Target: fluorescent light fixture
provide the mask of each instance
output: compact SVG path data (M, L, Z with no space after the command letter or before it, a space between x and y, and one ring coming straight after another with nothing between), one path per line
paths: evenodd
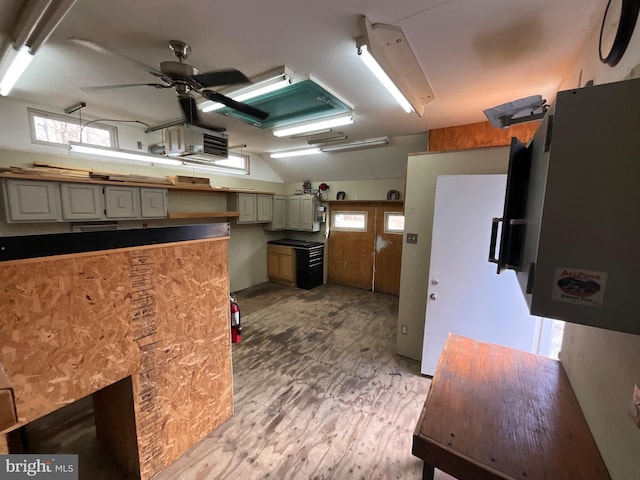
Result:
M281 67L271 71L252 79L252 85L239 89L228 92L221 91L219 92L237 101L241 102L282 89L290 85L292 81L292 73L285 67ZM199 104L199 108L205 113L223 108L223 104L208 100Z
M15 84L31 62L35 53L47 40L55 29L77 0L29 0L22 2L22 8L18 16L14 21L12 30L9 36L12 42L8 46L0 59L0 96L7 96Z
M420 118L424 112L424 106L434 100L435 96L412 50L408 41L401 28L393 25L379 24L371 24L366 17L362 17L362 26L363 36L357 40L357 51L361 59L370 70L407 113L414 111Z
M118 149L113 149L106 147L96 146L73 142L69 142L69 150L73 152L117 158L156 164L179 166L183 165L182 161L168 158L156 155L140 153L136 152Z
M409 102L371 54L369 52L367 45L362 44L358 51L359 57L380 82L407 113L411 113L414 109Z
M28 47L24 46L19 49L15 49L12 45L9 45L0 62L0 96L7 96L10 92L17 81L32 61L33 56L30 52Z
M328 129L333 127L342 126L354 123L354 119L352 114L342 115L329 118L321 119L311 122L286 126L285 127L273 130L273 135L277 137L291 136L306 133L316 132Z
M333 152L337 151L359 149L372 147L377 146L385 145L389 144L389 137L385 136L383 137L379 137L359 140L343 143L331 145L327 145L320 147L322 152Z
M295 150L284 151L271 153L270 157L275 159L280 158L293 157L297 156L301 156L319 153L321 152L321 148L313 147L315 148L310 148Z

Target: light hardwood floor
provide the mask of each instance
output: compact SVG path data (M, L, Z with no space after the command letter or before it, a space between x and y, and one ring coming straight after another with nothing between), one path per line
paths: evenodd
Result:
M412 435L430 385L430 379L419 374L419 363L394 354L398 303L397 297L327 284L308 291L267 282L238 293L244 331L242 342L233 346L234 390L235 415L157 476L153 480L187 480L318 479L417 480L421 478L422 462L411 455ZM76 424L70 432L55 426L58 437L48 439L42 446L48 450L63 443L60 453L81 453L81 480L122 480L105 461L105 453L92 453L86 450L97 443L93 426L81 409L91 409L90 401L75 408L76 422L68 418L67 424ZM452 478L437 471L436 480ZM43 424L41 432L54 428ZM77 429L80 422L87 428Z
M238 296L242 315L244 334L242 342L233 347L235 415L158 476L156 480L185 479L421 479L422 462L411 455L412 435L431 381L419 374L419 363L394 354L398 301L396 297L345 287L326 285L307 291L268 283L240 292Z

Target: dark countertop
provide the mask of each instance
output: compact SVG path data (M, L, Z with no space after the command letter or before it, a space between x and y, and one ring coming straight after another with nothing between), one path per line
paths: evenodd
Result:
M213 223L208 224L121 230L20 236L0 237L0 262L5 261L98 251L196 240L229 236L229 223Z
M277 245L290 246L296 248L304 248L306 249L319 247L324 246L324 242L316 242L300 240L292 239L283 239L279 240L268 241L268 244Z

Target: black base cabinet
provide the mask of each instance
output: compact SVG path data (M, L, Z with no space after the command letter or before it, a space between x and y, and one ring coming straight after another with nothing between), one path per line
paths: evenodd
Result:
M295 249L296 255L296 281L297 287L308 290L323 284L323 269L324 245L322 245L306 249L298 248Z

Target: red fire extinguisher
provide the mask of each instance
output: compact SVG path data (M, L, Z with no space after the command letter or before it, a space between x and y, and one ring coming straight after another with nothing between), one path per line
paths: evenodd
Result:
M234 294L230 294L230 308L231 330L231 337L232 343L239 343L241 340L242 329L241 324L241 318L239 306L236 298Z

